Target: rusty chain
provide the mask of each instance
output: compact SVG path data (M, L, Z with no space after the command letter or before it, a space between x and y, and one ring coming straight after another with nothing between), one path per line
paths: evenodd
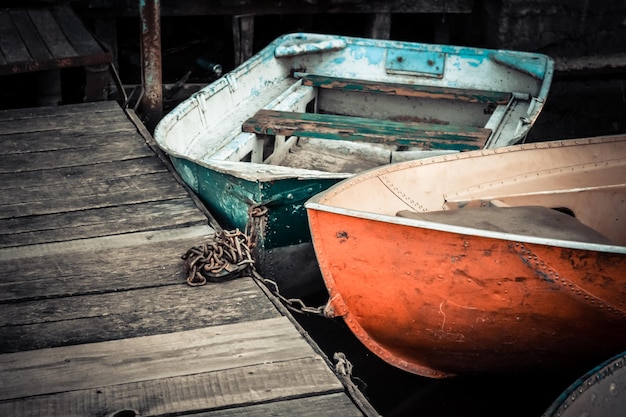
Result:
M308 307L301 299L293 298L287 298L280 293L277 283L270 279L262 277L256 270L252 269L251 272L252 277L258 282L266 287L271 293L282 301L285 306L290 310L301 314L306 313L323 316L325 317L324 312L326 308L326 305L315 307Z
M295 298L287 298L280 293L277 283L271 279L265 278L256 271L254 266L255 262L252 256L252 250L256 245L258 237L258 230L262 227L268 208L258 205L250 207L248 224L244 233L237 229L229 231L224 229L217 232L213 240L202 245L190 248L182 257L184 261L184 270L187 276L187 283L191 286L201 286L209 282L221 282L243 276L250 276L258 283L264 286L290 310L302 314L306 313L323 316L326 306L314 307L308 307L302 300Z
M187 276L187 283L191 286L198 286L205 285L207 281L220 282L237 277L251 268L254 263L250 252L247 235L236 229L232 231L222 230L217 233L213 241L199 246L193 246L181 257L184 261L184 269Z

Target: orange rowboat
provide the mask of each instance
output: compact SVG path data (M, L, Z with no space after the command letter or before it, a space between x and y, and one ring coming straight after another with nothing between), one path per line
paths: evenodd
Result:
M341 182L310 199L306 204L315 251L330 298L326 315L343 318L352 331L372 352L396 367L427 377L440 378L465 373L484 373L550 369L594 363L626 349L626 135L521 145L417 160L374 169Z

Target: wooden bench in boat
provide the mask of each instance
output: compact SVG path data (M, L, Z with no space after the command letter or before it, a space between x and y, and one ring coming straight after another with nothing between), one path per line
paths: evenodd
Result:
M288 112L272 110L261 110L242 124L242 131L265 135L298 136L322 139L362 141L375 143L414 146L432 149L470 150L483 148L491 133L490 129L475 127L408 122L404 122L327 114Z
M295 78L301 78L303 85L329 89L339 89L358 92L387 94L434 99L445 99L469 102L502 105L507 104L513 95L509 92L464 89L445 87L393 83L342 78L301 73L295 73Z
M416 212L408 210L399 211L396 215L402 217L464 227L543 238L602 244L614 244L610 240L595 230L585 225L574 217L556 210L541 206L524 206L502 207L489 206L489 207L466 208L455 210L448 210L425 212Z

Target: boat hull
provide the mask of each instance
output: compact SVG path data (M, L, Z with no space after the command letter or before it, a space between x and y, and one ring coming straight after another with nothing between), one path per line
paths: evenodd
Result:
M472 131L490 132L485 147L500 147L523 140L541 112L551 84L553 63L549 57L531 53L299 33L281 36L243 64L190 97L162 119L154 133L155 141L171 158L182 178L195 190L223 227L251 228L248 222L250 209L262 206L265 214L257 231L256 268L268 278L275 280L286 295L303 296L324 288L312 248L304 203L307 199L357 172L404 158L415 158L475 148L454 140ZM351 126L361 135L359 140L345 141L343 130L325 139L310 139L306 134L270 135L241 130L261 110L301 113L316 113L321 117L354 118ZM407 122L429 127L422 137L427 150L397 151L397 146L405 137L385 137L389 146L385 151L376 144L363 143L371 132L359 132L358 119L374 119L376 126L390 130ZM449 141L437 148L427 134L449 129ZM311 152L295 162L285 160L302 154L304 139L298 135L307 136L307 144L317 143ZM324 163L332 156L332 163Z
M513 372L564 367L575 361L593 362L626 347L624 292L614 293L614 283L608 278L622 275L626 268L626 256L477 237L424 229L409 228L384 222L367 221L333 213L312 211L309 216L313 235L335 237L315 242L316 252L332 302L333 315L342 317L353 332L372 352L401 369L428 377L444 377L462 373Z
M623 220L626 213L626 136L526 145L411 162L372 170L339 183L306 203L315 250L330 298L328 316L342 317L356 336L375 354L403 370L429 377L440 378L458 374L533 371L596 363L626 348L626 233Z
M324 290L324 285L312 245L304 204L307 199L336 183L340 179L303 179L291 178L273 181L252 180L211 169L183 158L171 158L175 168L198 196L210 207L212 214L221 226L228 229L239 229L255 237L255 244L252 248L257 270L267 279L275 281L282 295L292 297L316 293ZM252 216L252 208L264 209L259 217Z

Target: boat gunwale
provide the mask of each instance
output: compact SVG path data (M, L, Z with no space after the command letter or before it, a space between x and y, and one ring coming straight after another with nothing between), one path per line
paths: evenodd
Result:
M421 228L464 235L517 242L552 246L570 249L583 250L620 254L626 254L626 246L585 242L572 240L556 239L488 230L463 226L452 225L425 220L402 217L334 206L323 203L328 199L357 183L383 175L405 170L418 166L448 162L453 160L508 153L514 153L522 151L558 148L569 148L577 146L591 145L597 143L607 143L626 142L626 135L609 135L598 137L572 139L517 145L508 147L478 150L397 163L375 168L336 184L324 191L310 198L304 205L306 210L311 211L315 210L347 216L417 228Z
M336 173L300 168L295 168L276 165L236 161L227 161L212 159L204 161L191 159L182 155L170 154L170 155L179 159L183 159L200 166L225 174L238 178L255 182L265 182L288 179L304 180L313 179L347 179L354 175L353 173Z
M211 169L213 164L201 164L207 161L185 155L174 149L185 149L185 153L204 134L202 129L197 131L186 140L184 146L174 146L169 138L170 132L180 120L193 111L202 110L202 101L206 101L238 79L242 74L259 65L274 55L275 48L288 42L318 38L325 39L333 37L333 35L299 32L295 32L280 36L271 42L254 56L243 64L209 84L178 105L173 111L165 115L155 128L154 137L158 145L170 155L179 158L183 158ZM549 56L532 52L482 48L441 44L435 44L389 40L379 40L346 36L339 36L350 45L365 47L387 48L391 45L401 48L421 48L427 51L434 51L458 55L463 54L488 57L495 54L502 54L542 60L544 64L544 73L540 80L539 90L535 98L542 104L547 97L553 76L554 61ZM530 105L528 112L531 127L537 118L543 106ZM314 176L324 172L311 170ZM398 80L411 85L410 78L406 81Z
M534 236L492 231L476 228L444 224L442 223L374 213L351 209L346 209L309 201L305 205L306 210L314 210L375 221L431 230L456 233L457 234L523 243L527 243L558 247L570 249L587 250L610 253L622 254L626 254L626 246L592 243L587 243L579 241L534 237Z

